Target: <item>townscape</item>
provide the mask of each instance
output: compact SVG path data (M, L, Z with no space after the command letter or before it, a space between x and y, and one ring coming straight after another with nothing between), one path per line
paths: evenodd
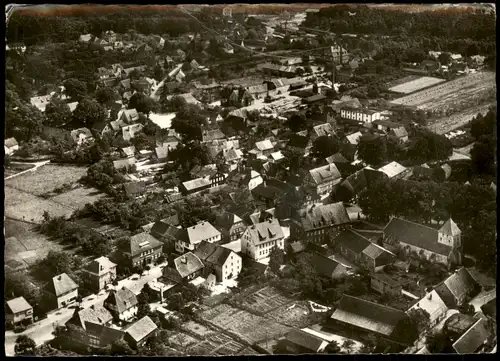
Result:
M5 134L4 140L5 350L7 355L64 356L103 355L177 356L198 355L435 353L496 353L496 17L494 5L257 5L101 6L54 6L16 8L7 14Z

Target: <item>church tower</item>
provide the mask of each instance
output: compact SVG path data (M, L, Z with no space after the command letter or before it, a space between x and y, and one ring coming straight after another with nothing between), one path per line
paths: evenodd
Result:
M454 248L461 248L461 231L455 222L450 218L438 231L438 243L444 244Z

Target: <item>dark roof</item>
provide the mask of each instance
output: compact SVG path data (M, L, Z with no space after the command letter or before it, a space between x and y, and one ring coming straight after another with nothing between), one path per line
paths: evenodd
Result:
M374 332L390 336L393 332L400 321L407 318L405 312L399 310L374 303L363 299L347 295L344 295L340 301L339 305L330 318L359 327Z
M107 257L102 256L98 258L89 263L84 269L95 274L102 275L108 273L111 269L116 267L117 265L109 260Z
M105 305L110 304L116 307L118 313L120 314L124 312L137 305L138 303L136 296L130 289L124 287L118 290L111 290L108 297L104 302Z
M495 298L491 300L482 306L481 305L481 310L485 315L490 317L494 319L496 319L496 296Z
M341 274L346 272L346 268L342 265L334 260L322 255L315 253L310 253L309 259L311 263L311 265L318 274L327 277L331 277L337 274Z
M383 283L387 284L392 287L394 287L401 286L401 282L400 282L387 274L378 272L377 273L373 273L371 276L372 279L375 279Z
M436 291L449 308L456 308L458 305L458 301L468 294L472 296L476 296L470 293L477 291L476 295L480 290L480 286L465 267L462 267L436 287Z
M306 246L300 241L296 241L290 244L290 245L294 253L298 253L303 252L306 248Z
M312 334L302 330L298 329L293 329L286 335L286 339L290 342L299 346L307 350L309 350L315 353L319 351L323 344L328 343L326 341Z
M336 153L326 158L326 161L329 163L335 163L342 164L351 163L340 153Z
M336 237L335 241L337 245L341 246L350 250L357 254L361 254L371 243L368 239L356 232L351 230L344 230Z
M342 202L338 202L325 205L313 205L307 208L301 209L298 213L302 227L306 231L325 226L346 224L350 222L349 216Z
M202 262L196 255L191 252L188 252L181 256L177 257L174 261L173 268L177 271L181 278L184 278L202 269L204 266Z
M206 261L209 256L217 249L217 246L213 243L208 242L206 241L202 241L198 246L194 252L194 253L200 260L205 261Z
M255 196L261 197L267 199L276 199L281 196L282 192L281 190L276 187L270 186L264 184L260 184L251 191L252 195Z
M232 251L229 249L221 246L217 246L214 252L207 258L207 262L221 266L223 266L225 262L230 255Z
M321 94L316 94L314 95L313 95L304 99L306 102L310 103L323 100L327 97Z
M68 322L71 324L78 326L84 329L86 328L86 324L87 322L95 324L105 324L112 320L113 318L112 314L105 308L99 304L95 304L85 309L81 310L76 309L72 317Z
M163 246L164 244L148 233L144 232L135 235L131 237L127 249L124 251L131 253L132 256L135 256L145 251Z
M481 318L473 325L462 335L457 339L453 345L453 349L459 354L470 354L474 353L487 341L490 336L490 332L487 323L487 319Z
M308 144L309 140L309 138L308 137L295 134L292 134L289 139L289 141L287 144L288 147L292 147L305 149Z
M438 243L438 231L435 229L409 221L397 218L393 218L384 229L384 233L385 237L391 236L395 238L400 242L418 247L445 256L449 256L452 249L451 247L440 243Z
M397 128L401 127L401 124L397 123L382 119L376 119L378 120L374 120L372 123L376 125L381 125L392 129L393 128Z

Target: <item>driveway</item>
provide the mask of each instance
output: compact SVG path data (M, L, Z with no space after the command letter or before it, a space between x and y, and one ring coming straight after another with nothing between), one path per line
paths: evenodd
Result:
M29 327L22 333L15 333L12 331L5 331L5 351L7 356L14 356L14 348L17 337L21 335L26 335L33 339L38 346L54 338L52 333L57 325L63 325L71 318L75 311L74 308L66 307L58 310L54 310L47 314L47 318L35 323ZM152 268L150 271L146 271L141 275L135 274L123 280L118 282L118 286L112 288L119 289L123 287L129 288L134 294L138 295L141 291L144 285L150 281L158 279L162 274L162 268L168 264L166 262ZM84 309L96 304L102 304L109 294L109 290L101 290L99 294L93 294L84 298L80 304ZM138 280L132 280L137 276Z

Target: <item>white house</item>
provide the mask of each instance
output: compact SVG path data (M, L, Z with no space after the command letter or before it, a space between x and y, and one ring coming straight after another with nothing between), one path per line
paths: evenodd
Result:
M426 311L429 315L429 322L428 327L434 327L438 323L443 320L446 315L448 308L436 291L432 290L425 295L422 299L408 309L407 313L410 313L412 311L416 311L420 309Z
M14 138L7 138L9 139L5 139L4 146L5 154L7 155L11 155L20 148L19 147L17 140Z
M345 107L341 109L341 118L350 120L354 120L361 123L368 123L377 120L381 119L381 115L380 111L362 108Z
M177 252L183 253L187 251L192 251L203 241L207 242L212 243L220 242L222 238L222 234L214 227L208 222L202 221L197 224L186 229L187 239L177 239L175 243L175 248Z
M257 261L268 258L273 248L277 247L283 250L284 248L284 234L279 222L275 217L266 221L248 227L243 234L241 241L242 253Z
M114 318L123 321L128 321L132 319L137 315L138 309L138 302L135 294L129 289L123 286L120 290L111 290L106 300L104 301L103 306L112 314Z
M194 253L204 264L206 268L212 269L215 273L217 282L224 284L226 281L237 278L242 268L242 258L237 254L231 250L222 246L207 242L202 242Z
M47 291L56 301L57 309L63 308L72 303L75 302L78 296L78 285L65 273L60 274L60 275L53 277L51 282L49 282Z

